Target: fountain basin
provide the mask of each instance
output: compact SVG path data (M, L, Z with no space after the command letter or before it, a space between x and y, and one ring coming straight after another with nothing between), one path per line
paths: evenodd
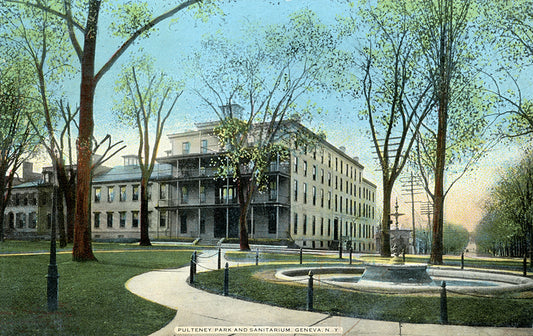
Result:
M430 278L431 282L408 282L373 280L361 280L362 276L368 266L347 267L336 267L287 268L276 271L275 278L291 281L300 280L304 283L309 279L308 275L311 270L316 279L323 283L346 288L368 290L386 293L439 293L442 281L446 281L448 290L460 293L493 294L533 290L533 279L515 275L482 271L474 271L435 267L426 267L426 273ZM386 265L391 267L406 266L404 265Z

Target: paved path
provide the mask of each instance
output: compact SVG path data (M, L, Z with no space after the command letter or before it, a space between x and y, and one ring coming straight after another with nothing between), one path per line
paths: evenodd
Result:
M177 310L176 316L169 324L153 334L159 336L192 335L248 335L252 333L227 332L221 331L225 327L244 327L251 331L258 331L253 335L263 335L270 331L269 335L389 335L416 336L437 335L441 336L472 335L496 336L501 335L533 335L533 329L473 327L446 325L414 324L391 322L332 316L325 314L293 310L240 300L210 293L188 286L189 266L178 269L152 271L132 278L126 283L126 287L132 292L146 299ZM198 272L217 268L217 258L214 251L207 251L202 255L212 258L200 258ZM297 330L303 327L329 327L329 334L327 329L322 329L323 333L313 333L314 329ZM291 327L291 333L275 333L276 329L283 331L283 327ZM255 327L271 327L272 329L251 329ZM236 266L239 264L231 261L229 266ZM334 328L342 328L342 333L334 330Z

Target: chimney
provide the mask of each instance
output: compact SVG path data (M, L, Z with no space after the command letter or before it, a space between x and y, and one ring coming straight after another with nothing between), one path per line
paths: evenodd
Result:
M24 181L26 181L30 180L34 177L33 170L33 163L31 162L23 162L23 168L22 177Z

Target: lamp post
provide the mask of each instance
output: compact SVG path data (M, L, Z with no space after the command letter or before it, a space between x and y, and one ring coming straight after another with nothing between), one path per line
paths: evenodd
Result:
M50 261L48 266L47 283L47 299L48 311L52 312L57 311L58 307L58 280L59 276L57 267L56 256L56 235L57 213L57 204L58 200L57 198L58 194L57 190L57 186L54 185L52 195L52 214L51 227L50 250Z

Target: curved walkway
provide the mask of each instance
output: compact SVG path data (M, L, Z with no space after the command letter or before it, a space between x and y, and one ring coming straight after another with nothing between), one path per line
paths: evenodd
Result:
M153 334L160 336L183 335L251 335L234 331L224 331L224 328L235 327L245 327L255 335L335 335L418 335L450 335L485 335L489 336L506 335L533 335L533 329L525 328L499 328L446 325L416 324L369 320L357 318L341 317L318 313L293 310L240 300L210 293L191 287L187 282L190 267L184 267L179 269L157 270L138 275L127 282L126 287L133 293L146 299L168 307L177 310L176 316L169 324ZM206 251L203 255L212 255L212 257L199 259L198 272L217 268L217 255L212 251ZM316 332L315 327L323 327L322 333ZM243 263L230 262L230 266L236 266ZM290 327L290 333L286 333L284 327Z

